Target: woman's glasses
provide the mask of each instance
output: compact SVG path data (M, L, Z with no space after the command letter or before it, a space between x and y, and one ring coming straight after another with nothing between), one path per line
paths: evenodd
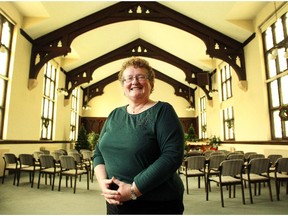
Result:
M134 79L134 77L137 81L141 82L142 81L146 81L148 78L146 75L140 74L139 75L131 76L126 77L126 79L124 76L123 81L127 83L131 83Z

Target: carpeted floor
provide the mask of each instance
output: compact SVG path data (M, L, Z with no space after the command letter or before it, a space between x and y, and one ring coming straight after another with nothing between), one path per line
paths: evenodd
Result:
M28 176L22 175L19 187L13 185L13 178L11 175L5 178L5 183L0 185L0 214L3 215L101 215L106 214L105 202L101 195L97 182L94 177L94 183L90 183L90 190L86 190L86 179L83 177L81 182L77 182L77 187L76 194L73 194L73 189L65 186L65 181L62 182L61 192L58 192L58 177L56 178L55 189L51 191L50 186L45 184L43 178L41 182L40 189L37 189L37 177L33 188L30 187ZM275 189L274 183L272 183L273 202L270 201L268 193L268 187L262 187L262 192L260 196L254 197L254 204L250 204L248 188L245 189L246 206L242 204L240 188L237 188L236 198L228 198L228 191L224 190L225 207L221 208L220 193L219 189L215 184L211 184L213 190L209 194L209 201L206 201L204 186L203 181L200 189L197 188L197 178L189 178L189 196L185 192L184 197L185 215L274 215L281 215L288 214L288 196L286 193L286 185L281 188L280 202L276 200ZM182 175L184 184L185 180Z

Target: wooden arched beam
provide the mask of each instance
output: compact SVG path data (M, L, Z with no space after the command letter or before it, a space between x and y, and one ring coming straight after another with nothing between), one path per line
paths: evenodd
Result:
M92 80L92 75L96 69L104 65L120 59L129 57L134 56L142 56L157 59L171 64L180 69L184 72L186 76L185 80L189 83L197 85L203 90L209 100L213 99L209 95L209 89L206 88L206 85L201 85L198 78L199 74L207 74L207 73L191 64L151 44L141 39L137 39L106 54L70 71L66 72L66 82L65 86L68 91L68 95L64 97L68 100L74 88L84 83L88 82Z
M182 97L187 100L192 107L195 107L195 92L197 88L193 88L189 87L178 81L153 68L156 78L169 84L173 87L175 91L175 95L178 96ZM83 89L83 104L86 104L93 98L101 95L104 94L104 88L109 84L113 82L118 80L118 73L120 72L117 72L105 78L96 83L93 84Z
M63 55L67 55L71 50L70 46L73 40L78 36L98 27L118 22L134 20L144 20L162 23L181 29L190 33L201 39L205 44L207 48L206 52L212 57L216 57L230 64L234 69L240 80L246 80L245 62L243 44L215 30L192 19L157 2L148 2L150 1L136 2L127 1L125 2L120 2L113 5L65 26L47 34L33 41L31 56L29 77L30 81L37 80L38 73L45 63L54 58Z

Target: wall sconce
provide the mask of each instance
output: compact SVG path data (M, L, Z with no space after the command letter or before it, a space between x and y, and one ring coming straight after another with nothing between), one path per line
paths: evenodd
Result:
M196 109L190 105L191 106L187 106L186 109L186 111L194 111Z
M217 89L211 89L209 92L209 96L212 97L213 97L213 93L215 92L219 92L218 91Z
M0 49L0 53L5 53L6 51L6 50L3 44L1 44Z
M64 88L58 88L57 90L58 94L62 94L66 96L68 95L68 91Z
M284 55L285 58L288 59L288 48L286 48Z
M272 50L272 53L271 51L269 58L270 56L270 60L275 60L278 55L278 49L276 48Z
M91 110L92 108L90 105L86 104L81 108L84 110Z

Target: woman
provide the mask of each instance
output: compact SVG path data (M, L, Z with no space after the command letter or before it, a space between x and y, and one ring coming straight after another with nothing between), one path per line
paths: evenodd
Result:
M128 105L114 109L109 115L101 132L94 156L94 171L107 205L107 214L183 214L184 209L183 202L183 193L184 189L182 181L176 171L182 162L184 149L184 133L180 122L172 106L168 103L154 101L149 98L154 88L155 73L146 60L137 57L133 57L124 63L118 76L123 88L125 96L128 98Z

